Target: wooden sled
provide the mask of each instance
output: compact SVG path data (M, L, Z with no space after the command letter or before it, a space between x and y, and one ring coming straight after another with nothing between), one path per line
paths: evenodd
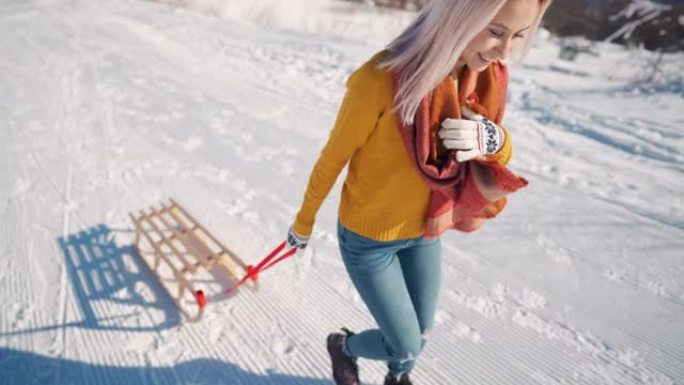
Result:
M222 244L193 217L171 198L168 204L161 203L161 208L151 207L149 212L140 210L139 215L129 214L136 228L134 246L141 257L158 279L161 284L173 299L181 313L191 322L198 322L202 317L207 303L204 291L196 289L190 278L202 270L206 271L217 267L237 281L247 274L247 265L234 253ZM255 281L252 288L256 288Z

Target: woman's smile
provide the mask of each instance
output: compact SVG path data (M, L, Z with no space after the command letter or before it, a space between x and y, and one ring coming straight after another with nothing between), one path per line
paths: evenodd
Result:
M487 59L480 53L478 53L479 58L482 62L487 63L491 62L492 61Z

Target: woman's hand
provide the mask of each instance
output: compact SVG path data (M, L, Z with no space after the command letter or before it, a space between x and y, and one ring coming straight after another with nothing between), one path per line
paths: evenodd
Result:
M440 131L437 133L442 140L445 148L456 151L456 160L460 163L471 160L483 155L490 155L496 153L503 147L505 136L503 129L482 115L478 114L466 107L462 107L462 114L465 119L446 119L442 122Z
M287 241L290 246L296 247L300 249L304 249L307 245L309 240L309 237L305 237L298 234L294 231L293 227L290 227L288 231L287 237Z

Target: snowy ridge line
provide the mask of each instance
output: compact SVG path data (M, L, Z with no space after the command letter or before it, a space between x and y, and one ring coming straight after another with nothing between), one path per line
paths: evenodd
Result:
M70 291L70 287L67 281L68 269L66 261L61 261L60 266L60 272L59 274L60 278L58 292L58 310L57 321L63 325L67 325L68 313L68 307L67 296ZM61 329L63 330L57 332L58 337L54 337L54 343L59 345L57 346L51 346L51 353L55 353L52 349L60 349L63 355L66 343L66 328ZM61 252L54 242L52 244L52 249L55 255L63 254Z
M466 339L460 338L458 342L462 341L470 347L466 356L479 356L483 359L478 361L485 362L497 368L502 366L495 363L502 361L502 355L490 353L492 344L497 344L498 348L505 346L515 347L520 345L519 337L524 336L528 346L537 346L540 342L533 333L512 333L512 330L501 328L502 321L510 322L510 321L497 318L492 319L471 308L460 309L463 304L458 303L454 308L459 307L451 318L461 321L472 320L464 325L471 327L473 319L467 312L473 312L479 316L479 326L475 329L484 340L483 342L471 343ZM515 362L518 368L528 367L524 362L532 362L538 367L545 369L545 373L560 378L570 378L569 369L564 366L556 366L562 359L567 352L558 352L557 346L552 345L552 341L546 340L549 345L547 349L521 349L507 352L505 362ZM436 345L447 345L447 340L438 339ZM448 352L448 348L438 349L438 352ZM453 330L443 331L452 335ZM499 345L499 341L505 341L506 344ZM442 324L440 328L445 328L448 324ZM550 361L550 355L557 358ZM518 383L528 383L526 380ZM504 376L508 373L500 373ZM526 361L521 361L522 357Z
M492 349L491 345L487 346L481 343L473 344L468 344L467 341L457 355L456 362L468 362L468 365L458 365L470 369L462 373L464 374L471 372L481 372L477 379L473 378L469 378L465 384L476 383L482 383L482 379L487 379L486 384L494 385L508 382L518 384L532 384L528 375L523 371L524 365L521 365L521 361L515 356L516 352L504 351L498 349ZM436 351L443 357L453 357L453 351L450 352L448 348L443 348ZM439 338L438 347L442 344L446 345L447 341L442 342ZM512 365L517 369L513 371L510 366L504 365L504 363ZM442 329L446 326L442 324ZM444 333L452 333L450 332L444 331Z
M203 52L196 46L191 44L181 45L177 39L187 34L192 30L184 29L172 39L167 36L165 30L154 30L139 21L134 21L128 18L116 17L115 21L130 31L131 35L143 41L148 42L158 47L164 47L163 53L175 63L183 63L193 74L201 64L204 74L213 73L211 77L222 83L230 82L232 86L245 83L251 86L249 92L259 91L266 94L270 97L278 97L284 105L291 105L294 101L298 108L313 112L318 110L311 103L298 102L300 94L293 98L292 94L282 91L286 89L298 89L301 85L301 79L295 79L290 83L284 83L283 79L288 78L288 72L284 72L281 76L274 77L265 72L260 75L268 79L258 79L253 76L242 76L246 70L264 67L276 67L288 68L287 57L283 53L310 59L303 54L290 49L278 49L274 43L268 43L268 51L260 46L254 47L248 40L228 39L212 36L204 40L204 44L216 40L221 43L220 48L207 49ZM227 71L231 72L239 82L225 76ZM320 102L322 97L325 93L314 98L310 97L311 101ZM185 50L194 50L196 55L184 55ZM327 100L328 108L334 108L334 100ZM275 63L265 60L275 58L283 60ZM216 55L217 51L222 54L229 52L229 56ZM236 68L236 64L241 61L241 68ZM205 59L199 63L198 56ZM207 36L199 36L194 39L205 38ZM271 85L271 81L277 81L276 85ZM308 91L316 91L315 87ZM157 54L163 51L157 50ZM268 53L270 57L264 56Z
M510 320L508 315L500 314L495 317L496 318L512 321L519 326L532 331L539 335L544 336L546 340L551 341L558 340L569 347L573 347L579 351L593 355L597 354L603 357L607 363L614 365L623 366L629 371L636 372L631 375L636 378L642 378L643 375L654 375L644 368L637 368L625 365L619 359L623 353L622 351L617 351L606 346L603 342L597 341L592 337L580 332L576 331L574 327L560 323L556 321L546 319L536 314L530 309L525 308L514 299L503 296L501 304L505 313L513 312ZM542 322L545 328L550 327L553 329L563 331L564 335L569 331L574 337L572 341L560 335L548 335L540 329L528 326L520 322L519 313L522 312L532 315ZM485 292L489 292L487 288L476 278L456 268L461 274L470 278L470 280L480 286ZM495 334L499 334L500 338L506 340L509 333L500 334L501 328L493 328ZM638 336L620 330L627 335L638 341L643 342ZM462 305L468 305L458 301L461 306L452 307L460 310ZM649 350L653 348L652 344L644 343ZM541 356L540 362L545 363L549 361ZM531 352L523 350L522 355L527 355ZM531 346L534 346L535 342L528 338ZM486 317L486 315L476 309L472 309ZM587 350L587 344L591 345L591 349ZM656 374L660 376L666 376L661 373ZM563 362L560 359L555 362ZM514 306L510 309L510 305Z
M636 340L641 350L651 350L655 348L660 350L669 357L673 359L673 363L678 362L684 362L684 351L680 351L679 346L672 345L671 340L658 341L660 345L656 346L651 342L648 342L642 335L636 334L632 331L625 330L619 325L616 326L611 323L615 329L619 330L622 334L630 337ZM598 271L604 271L610 267L599 261L593 261L584 257L571 248L565 249L576 259L580 260L592 267L601 266L603 269L594 269ZM470 278L488 292L490 290L481 282L471 275L462 270L452 266L462 274ZM509 301L520 309L526 309L514 298L507 297ZM486 258L478 258L478 262L483 262L493 268L497 267ZM453 252L459 253L458 249L445 243L445 248L449 249ZM554 320L550 320L550 322L556 323L560 326L569 326ZM604 325L609 321L600 320ZM522 282L524 277L518 276ZM677 304L681 304L677 301L672 301ZM638 286L639 290L645 288ZM669 350L661 350L664 348L669 348ZM570 330L574 330L574 327L570 327ZM681 376L684 377L684 369ZM648 294L653 294L652 292L648 291Z
M241 320L254 320L256 315L260 318L269 320L271 322L259 324L264 325L281 325L281 319L274 318L268 308L271 303L265 303L250 294L250 298L246 298L241 302L235 304L236 328L242 326ZM258 347L268 347L269 351L273 347L271 343L270 337L256 329L248 328L242 330L236 329L238 337L243 342L242 345L248 350L257 352L261 349L252 349L254 336L259 342ZM301 352L298 348L296 355L301 355L307 359L302 361L309 363L307 367L313 369L319 369L328 366L324 363L320 362L316 365L317 360L312 353L305 350ZM292 324L286 325L292 327ZM290 365L285 366L290 368Z
M250 318L249 314L253 314L255 310L259 312L261 316L268 318L273 322L274 320L276 330L281 330L285 327L289 330L302 330L292 328L297 325L287 321L289 317L269 317L269 312L266 307L277 310L278 306L272 307L270 301L264 303L262 298L261 302L256 297L248 299L252 306L249 312L246 313L247 317L241 319L245 320ZM313 352L307 349L295 349L293 361L298 362L299 358L303 358L304 366L315 372L320 372L322 368L328 366L321 362L316 365L317 361L323 361L319 359L316 359ZM260 332L261 347L267 347L272 353L273 345L271 339L271 335L261 335ZM286 368L293 368L292 364L280 362L280 365ZM264 292L260 292L262 297L266 297ZM272 333L273 328L267 333Z
M9 288L8 292L14 300L10 302L12 306L4 305L8 307L10 317L7 318L7 322L2 323L2 332L10 332L18 326L23 326L24 320L28 307L26 304L31 302L30 294L32 289L26 280L5 280L8 284ZM8 224L10 228L5 228L2 235L4 239L13 240L17 242L15 252L18 256L26 256L26 243L21 235L19 229L23 227L23 218L28 217L24 214L25 208L25 204L19 199L14 198L14 203L9 212L14 211L15 216ZM8 265L10 272L15 272L20 274L30 270L30 261L26 258L15 258L16 262ZM17 344L22 349L29 350L33 348L32 340L24 339Z
M552 365L548 359L548 354L554 351L550 350L545 351L543 357L539 354L534 354L539 350L535 349L530 350L523 350L507 356L508 359L518 362L518 367L522 367L526 366L523 362L517 359L518 356L525 357L529 359L535 357L531 361L543 367L552 372L557 373L566 369L562 367L558 368ZM493 335L498 336L497 340L507 340L512 342L511 346L517 345L514 338L509 338L510 333L507 333L499 327L492 327ZM443 339L438 339L435 343L434 339L431 344L436 344L438 352L443 353L442 356L448 357L452 355L450 351L446 346L449 340ZM473 282L482 288L485 292L489 292L489 289L475 277L466 273L466 272L451 265L451 268L458 271L460 275L467 277ZM494 325L500 318L495 318L497 321L493 321L483 314L475 309L469 309L474 311L483 317L482 321L486 324ZM535 334L531 334L526 336L529 346L535 346L540 342L533 338ZM463 302L453 301L458 303L456 306L442 305L443 308L457 309L461 310L464 306ZM453 252L458 250L445 243L443 248L449 249ZM454 299L444 294L442 301L445 302ZM488 362L493 364L491 355L487 360L481 362ZM437 326L441 329L447 327L448 323ZM560 352L558 359L553 363L562 362ZM476 344L475 350L478 350L480 344ZM453 289L446 289L447 294ZM483 329L478 329L482 335ZM563 378L559 374L559 378Z
M647 157L653 160L664 162L680 171L684 171L684 167L682 164L682 156L677 153L674 148L669 148L660 144L654 148L646 148L643 150L639 150L634 145L619 140L591 127L590 125L575 122L569 118L565 118L558 115L553 115L541 107L528 105L521 108L535 114L535 119L546 128L551 128L556 127L561 131L578 135L583 138L606 146L627 154ZM665 147L663 151L659 151L661 147ZM621 129L619 133L625 133Z
M536 362L536 367L545 369L543 373L550 374L554 373L560 379L567 379L572 378L577 381L576 370L570 375L560 376L561 372L568 373L571 369L564 365L557 367L552 365L567 362L567 352L560 353L557 348L549 349L554 345L550 345L544 349L523 349L511 351L509 357L516 357L511 359L519 363L518 357L525 357L524 362ZM484 317L482 326L478 326L477 330L488 341L507 341L506 345L515 346L520 345L516 338L522 336L529 341L528 346L539 346L539 341L533 337L542 337L540 331L526 327L520 323L515 321L517 327L523 327L524 333L513 334L504 332L504 328L493 326L496 320L507 321L507 318L495 317L491 320ZM597 353L604 363L606 370L612 365L625 368L631 378L636 379L640 378L642 374L638 369L628 366L602 353ZM576 365L594 356L597 352L591 352L584 349L577 349L583 355L572 363ZM545 343L552 344L557 341L562 343L561 350L571 347L564 338L551 338L545 337ZM471 310L475 313L481 313L474 309L460 309L456 312L464 319L471 319L466 310ZM596 379L588 378L583 383L595 385ZM490 335L487 329L491 329L491 335L497 338L486 338ZM640 384L640 382L627 382L631 384ZM492 324L491 328L483 325ZM555 359L549 359L551 355Z
M284 317L279 317L273 313L273 309L277 309L279 306L273 306L270 300L270 293L262 292L260 287L259 298L255 295L250 297L248 303L252 306L248 314L253 314L256 310L265 318L269 319L271 326L267 332L265 329L263 334L258 332L261 343L260 347L268 347L269 351L273 351L274 346L272 341L274 331L280 331L284 325L289 330L301 330L301 322L287 322L288 318ZM319 361L318 369L325 367L325 363L320 361L322 361L320 356L317 358L311 350L305 349L297 349L297 353L303 358L302 362L308 364L303 367L317 371L316 361ZM292 368L291 364L279 362L287 368ZM237 319L238 322L249 319L246 317L241 319ZM294 359L294 363L300 360ZM280 337L289 337L288 335Z
M657 212L650 212L644 209L632 207L627 203L613 200L599 196L594 197L613 206L621 208L640 218L662 225L668 226L678 230L684 230L684 218L674 218L668 217L661 213ZM682 304L682 302L678 302L678 304Z
M621 275L623 279L622 281L630 284L634 287L637 288L650 295L654 295L675 305L684 306L684 301L677 297L669 293L665 290L656 292L645 287L644 283L636 277ZM600 261L587 258L581 253L575 250L570 247L565 249L568 253L572 255L573 259L582 261L586 265L596 268L595 270L605 272L614 270L614 268ZM684 360L684 355L683 355L681 360Z
M277 293L268 293L270 305L280 313L278 324L278 332L284 334L280 336L291 345L287 348L301 354L303 350L306 356L310 356L306 366L309 370L308 373L316 373L323 378L327 378L329 365L327 361L327 355L321 351L324 347L325 333L321 333L310 321L306 314L294 314L289 311L282 312L284 309L296 309L296 302L292 292L289 288L278 285L278 289L284 289L284 291L278 291L279 296L270 296ZM313 341L309 342L317 347L312 349L311 347L298 348L295 342L303 336L291 336L289 331L294 330L292 326L299 327L295 330L306 330L308 334L313 337ZM298 362L299 360L297 356L286 351L285 352L291 361ZM297 322L282 322L282 320L297 320ZM271 298L277 298L277 301L271 301Z
M631 275L621 275L624 279L625 283L630 284L634 287L649 295L654 295L660 299L665 300L676 305L684 305L684 302L669 291L664 290L657 292L649 289L643 280L630 274ZM614 271L617 267L606 264L600 260L587 258L582 253L571 246L569 246L562 249L572 256L574 260L578 260L587 266L593 268L604 275L609 271ZM623 281L619 282L611 282L617 285ZM671 245L671 247L675 247L678 245ZM654 250L650 246L649 249Z
M6 269L9 277L26 275L37 278L34 262L36 255L32 252L36 239L29 232L29 237L24 237L20 229L33 229L32 224L26 223L32 211L28 202L37 189L35 182L28 177L28 167L26 158L22 158L14 168L17 172L18 178L7 179L8 195L2 190L0 199L7 200L8 205L5 212L0 212L3 218L0 235L2 248L0 257L7 257ZM36 322L34 317L40 313L40 306L35 307L38 288L32 285L30 280L20 279L0 279L0 283L5 283L9 286L9 305L5 304L9 309L7 323L0 321L0 334L11 333L16 329L31 328ZM35 338L27 338L22 340L12 339L12 345L28 351L36 349ZM2 162L9 166L12 162L8 156L14 152L11 147L6 151L4 147L0 151L7 156L7 161ZM9 139L5 145L18 144L15 137L8 133ZM0 172L9 174L10 167ZM4 292L6 286L2 284L0 292ZM12 247L8 250L5 242ZM14 183L9 187L11 179ZM3 127L0 131L6 131Z
M324 377L327 377L329 365L327 353L323 353L325 346L325 338L330 331L323 326L314 329L315 325L325 325L326 323L320 321L315 323L310 322L309 318L300 314L293 314L287 309L297 309L301 303L295 300L294 292L290 289L291 285L282 286L282 279L270 281L273 284L261 286L259 294L272 309L282 308L285 312L280 313L282 316L278 318L278 324L283 326L287 330L306 330L305 335L313 336L313 341L308 341L320 347L317 349L304 349L308 355L312 355L314 351L318 351L320 354L310 357L312 363L317 363L314 367L316 372L322 372ZM315 293L320 293L320 289L326 289L325 285L320 285L321 281L317 278L306 280L306 282L316 284L316 286L310 290L297 291L298 298L312 298L304 294ZM322 302L327 308L323 314L327 314L333 317L336 316L343 307L340 307L335 311L329 307L333 303L328 303ZM274 292L276 286L284 291ZM337 301L340 305L344 305L342 301ZM273 274L277 274L277 270L273 270ZM336 296L325 297L331 299Z
M495 325L503 322L510 323L509 317L493 316L486 315L481 311L453 298L453 296L458 295L463 292L447 289L442 301L452 301L456 306L444 306L445 308L456 309L457 315L460 315L460 320L473 318L465 315L472 311L480 317L479 321L482 325L477 328L479 334L485 338L485 342L475 344L475 346L486 344L488 342L507 341L511 347L519 345L518 337L524 337L528 346L538 346L539 342L537 333L519 333L514 335L510 329L502 328L501 325ZM561 376L561 374L570 370L562 366L558 367L553 365L564 361L562 359L564 352L555 352L559 349L545 349L543 352L538 349L520 349L520 351L511 351L507 358L513 361L518 362L518 366L526 366L517 357L527 357L526 361L534 362L541 367L545 368L547 373L553 373L560 378L571 378L569 375ZM474 282L487 292L490 292L483 284L473 277L459 270L460 274L468 277ZM550 339L543 339L544 343L553 344L554 341ZM481 362L493 362L490 355L487 360ZM556 360L549 360L549 355L555 356ZM482 354L487 354L489 349L484 348ZM496 337L494 338L486 338L487 335ZM481 297L467 297L470 298L483 298ZM521 325L513 325L518 328ZM443 342L439 338L438 343ZM502 303L504 307L507 305ZM442 327L446 327L445 323Z
M243 361L245 368L243 370L248 373L250 369L254 374L258 373L258 370L254 369L253 363L257 361L248 352L246 356L244 351L232 348L232 343L226 344L210 344L209 349L214 352L228 352L233 353L226 356L228 357L243 358L243 357L248 359ZM203 355L207 355L207 346L201 343L202 329L201 324L196 327L181 329L184 337L190 337L183 340L191 340L190 346L195 349L191 351L193 356L198 354ZM238 375L236 376L243 381L247 381L248 384L253 384L252 378ZM182 359L183 353L181 355L176 361Z
M470 353L465 356L482 356L481 362L487 362L498 368L503 366L495 364L504 361L514 363L516 368L524 369L528 372L534 372L530 369L542 369L547 376L563 380L575 377L572 369L561 363L568 361L567 352L560 352L563 347L559 347L550 341L542 341L546 346L542 349L538 348L540 342L533 333L512 333L512 329L502 328L501 322L506 320L496 319L488 319L475 310L466 308L456 310L454 316L469 325L478 324L475 329L482 337L484 341L476 344L471 350L480 353ZM526 349L520 344L519 337L523 337L528 341L525 345L536 347L533 349ZM509 346L510 350L504 351L505 355L491 353L498 352L502 346ZM509 372L504 372L499 373L505 378ZM524 381L515 383L529 383L530 377ZM497 348L492 350L492 344L496 344ZM533 368L524 362L533 363ZM471 318L475 315L479 316L479 319ZM593 382L580 382L589 385ZM522 347L516 350L515 347Z
M238 104L237 104L238 106L240 105Z
M598 356L602 358L605 364L625 367L625 371L633 378L638 379L644 376L655 376L670 378L667 383L671 383L671 378L669 376L637 366L625 364L622 359L626 354L629 354L633 351L637 352L630 347L626 350L618 350L611 348L602 341L597 341L592 335L577 331L574 327L546 319L527 309L518 308L513 313L511 320L518 325L535 333L551 341L557 340L568 347L573 347L578 351L589 355L593 357ZM623 332L631 337L636 338L632 335ZM647 351L651 349L649 345ZM668 370L668 368L663 367L663 369Z
M587 351L594 356L599 356L605 363L605 368L609 369L613 366L624 368L622 372L636 381L635 384L639 384L643 383L644 379L657 379L657 383L662 384L674 384L674 379L669 375L658 371L657 364L651 364L657 366L654 368L647 368L639 361L642 353L629 347L625 350L612 348L608 345L595 339L591 334L582 334L573 329L563 330L564 334L571 333L575 339L567 338L562 339L566 344L584 346L588 344L596 351ZM558 327L558 324L544 319L533 313L528 313L524 314L516 313L514 316L515 322L538 333L546 334L549 327ZM663 369L670 371L669 367Z
M684 170L684 158L678 149L666 143L658 143L638 133L639 127L627 122L619 122L631 129L625 128L611 121L610 117L585 111L576 111L575 107L567 108L563 105L553 104L548 99L549 94L555 94L548 91L544 93L544 108L540 105L538 100L531 98L529 92L525 91L514 91L512 99L517 111L524 112L538 122L545 128L554 128L566 133L576 134L585 139L601 144L628 154L642 156L668 164L680 171ZM620 138L607 135L605 128L614 134L620 134L627 138L631 139L632 144ZM564 115L554 114L550 111L562 110ZM655 130L658 134L662 135L661 130ZM645 149L642 144L650 144ZM599 126L601 130L593 127Z

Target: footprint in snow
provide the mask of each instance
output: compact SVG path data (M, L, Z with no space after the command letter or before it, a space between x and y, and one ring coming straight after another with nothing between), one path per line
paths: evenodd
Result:
M566 252L567 250L557 246L554 241L544 235L539 235L535 238L535 242L544 250L544 255L548 256L555 262L559 265L564 266L572 266L574 263L573 258Z
M609 269L605 271L604 272L604 277L611 281L618 283L620 283L624 280L624 276L622 273L614 271L614 270Z
M525 308L532 309L546 308L546 299L539 294L527 288L524 288L522 293L519 299L520 302Z
M231 202L229 206L224 209L229 216L238 215L243 213L247 210L248 206L248 202L245 200L240 198L236 198Z
M283 175L288 177L293 175L295 171L295 168L291 165L286 163L282 163L280 166L280 173Z
M438 310L435 315L435 323L438 325L442 325L452 320L453 316L447 312L442 310Z
M318 234L318 238L322 240L327 244L336 246L338 243L338 239L336 235L330 232L324 231L326 230L320 230Z
M122 173L122 178L125 182L129 183L133 182L137 179L142 175L142 169L140 166L136 166L126 170Z
M456 337L468 339L474 343L482 343L482 338L480 333L470 326L467 325L460 322L459 321L453 329L452 328L452 332Z
M295 351L295 347L292 341L288 339L278 338L273 343L271 348L273 353L279 356L284 356L289 355Z
M245 221L254 225L262 225L261 217L258 213L250 211L247 211L241 214L241 218Z
M13 306L14 316L13 314L12 328L16 329L24 326L28 318L30 318L29 314L31 310L30 305L22 305L16 304Z
M546 249L545 252L546 255L549 255L552 260L559 265L564 266L572 266L574 262L573 261L572 257L571 257L565 253L560 249Z
M15 182L12 191L12 196L17 197L25 194L31 190L32 188L32 184L30 180L23 178L18 178Z
M157 345L157 341L155 337L150 335L138 335L140 336L133 337L129 339L125 347L125 350L130 352L143 353L148 352L154 349Z
M182 147L185 151L190 152L195 151L195 150L203 145L203 139L199 137L192 137L187 140L182 146Z
M63 208L64 212L72 212L78 210L81 205L79 202L73 201L68 201L63 204Z
M214 133L215 134L219 136L222 136L227 134L226 122L224 122L217 120L215 120L211 122L209 126Z

